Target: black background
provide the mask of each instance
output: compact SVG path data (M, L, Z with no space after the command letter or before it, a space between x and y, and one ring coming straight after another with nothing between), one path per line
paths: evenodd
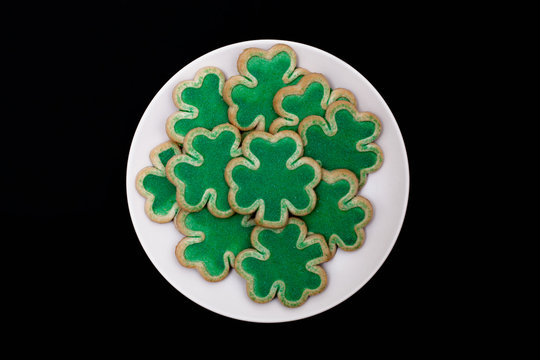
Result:
M479 22L481 15L448 5L429 7L383 3L376 9L364 2L325 4L276 1L269 3L211 3L181 2L162 4L119 2L113 7L36 5L26 8L5 8L3 15L12 25L3 25L4 78L5 108L2 183L3 194L2 221L6 229L17 229L16 235L4 235L6 243L16 244L17 250L6 252L5 259L17 262L6 271L6 283L14 287L5 295L15 306L10 308L17 317L14 334L35 335L51 334L59 341L116 342L121 335L144 338L156 334L166 346L177 347L167 336L182 342L199 336L257 343L257 334L265 333L293 343L300 335L325 349L346 344L367 346L377 341L406 340L402 349L429 342L449 351L477 341L480 330L493 321L477 296L485 285L470 268L470 252L478 229L466 230L470 220L461 218L457 227L454 210L464 196L455 179L455 145L447 141L456 136L450 120L478 90L475 85L464 87L463 68L482 69L474 55L495 41L496 35L485 32ZM391 109L401 129L409 157L411 184L407 215L397 243L383 266L358 293L334 308L310 318L282 324L255 324L227 318L200 307L175 290L155 269L139 243L128 212L125 185L126 165L131 140L144 110L162 85L186 64L212 50L239 41L270 38L302 42L332 53L357 69L376 87ZM478 187L473 179L468 186ZM377 350L389 351L388 345Z

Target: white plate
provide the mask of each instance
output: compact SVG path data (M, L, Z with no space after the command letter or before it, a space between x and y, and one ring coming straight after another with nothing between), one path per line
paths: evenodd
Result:
M136 232L145 251L154 265L170 284L188 298L207 309L228 317L255 322L283 322L309 317L334 307L359 290L378 270L390 252L398 236L406 211L409 188L409 174L407 156L403 140L395 119L384 100L370 83L356 70L338 58L319 49L300 43L277 40L256 40L238 43L223 47L200 57L184 67L165 84L152 100L142 117L133 138L127 165L127 194L130 213ZM215 66L223 70L227 78L237 74L236 61L241 52L248 47L268 48L277 43L286 43L297 52L298 66L313 72L322 73L328 80L332 88L347 88L357 97L359 110L372 112L380 118L383 132L377 142L384 152L384 163L378 171L368 176L366 184L359 194L370 200L374 209L373 218L366 228L366 242L360 249L349 253L338 249L335 257L323 265L328 277L327 288L321 293L311 297L300 307L291 309L282 305L277 298L266 304L255 303L246 295L245 282L233 269L222 282L211 283L204 280L196 270L182 267L175 258L174 248L183 236L174 227L172 223L158 224L149 220L144 211L144 198L136 192L135 177L139 170L150 165L149 153L157 145L168 140L165 130L165 122L168 116L176 110L172 100L172 91L176 84L183 80L192 79L198 69L205 66Z

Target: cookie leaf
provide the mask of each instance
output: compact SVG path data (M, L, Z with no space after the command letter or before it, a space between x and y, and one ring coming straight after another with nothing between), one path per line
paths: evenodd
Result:
M250 235L255 223L249 220L249 216L236 214L228 218L216 218L205 208L199 212L191 213L181 209L175 220L175 226L182 234L186 235L178 244L175 251L178 261L184 266L197 269L204 278L209 281L219 281L225 278L228 274L231 266L234 266L235 259L238 253L250 247Z
M274 110L273 105L274 96L279 89L295 83L304 75L308 73L305 69L296 68L296 55L293 49L283 44L278 44L267 50L252 48L246 49L239 57L237 64L238 70L240 75L234 76L227 80L223 92L223 98L229 106L228 114L230 122L243 131L254 129L267 131L274 120L279 117Z
M309 296L317 294L325 289L327 281L326 273L322 267L318 265L328 260L330 256L329 251L321 235L307 236L307 228L303 221L292 217L283 229L269 229L259 226L255 227L251 235L251 242L254 249L248 249L243 251L237 256L235 269L246 281L246 288L249 297L256 302L263 303L271 301L276 295L283 304L288 307L296 307L305 303Z
M200 211L207 203L209 210L214 216L224 218L234 214L227 200L229 188L224 177L225 167L231 159L242 155L239 146L241 139L238 129L229 124L223 124L215 127L212 131L202 128L195 128L188 133L184 140L184 154L178 155L171 159L167 165L166 172L168 179L177 187L177 201L182 209L193 212Z
M304 143L304 149L305 155L311 157L319 162L323 168L328 170L343 169L351 170L358 177L360 187L364 184L368 173L375 171L382 165L383 155L379 146L374 143L381 131L381 123L374 114L367 112L359 112L355 109L354 105L347 101L336 101L329 106L324 117L318 116L309 116L300 123L298 131Z
M144 168L137 174L136 181L136 189L142 196L146 198L145 205L145 212L150 219L155 222L162 223L170 222L174 217L178 210L178 206L175 195L176 189L174 185L170 183L166 176L165 170L167 162L175 155L180 154L181 150L176 143L170 141L159 145L152 150L150 154L150 159L153 166Z
M228 123L228 106L224 101L222 97L222 93L225 81L225 76L221 70L215 67L206 67L199 70L196 74L193 80L182 81L176 87L173 93L173 100L179 111L173 114L167 119L166 130L169 138L177 142L182 143L186 134L191 130L198 127L202 127L211 131L216 126L221 124Z
M332 171L323 170L321 183L315 188L318 200L315 209L309 214L303 217L309 232L323 235L328 244L332 257L338 248L349 251L357 249L363 244L365 236L364 228L371 219L372 215L372 207L368 200L358 195L359 185L355 174L348 170L340 169Z
M256 212L255 221L258 225L276 228L285 226L290 213L300 216L310 213L315 206L316 198L313 188L319 183L321 176L320 166L312 158L302 157L303 148L299 135L291 131L283 131L274 135L259 131L253 131L243 140L242 151L244 156L231 160L225 170L225 178L230 187L229 196L229 203L234 211L243 214L250 214Z

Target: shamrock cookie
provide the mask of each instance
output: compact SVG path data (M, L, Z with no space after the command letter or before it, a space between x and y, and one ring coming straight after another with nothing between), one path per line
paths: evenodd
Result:
M153 222L164 223L171 221L177 213L178 207L175 196L176 190L175 186L168 181L165 172L166 164L172 157L182 152L175 142L169 141L158 146L153 149L150 154L150 160L154 166L144 168L137 174L136 181L136 189L142 196L146 198L145 207L145 211L147 215Z
M241 214L250 214L256 212L255 221L258 225L274 228L284 227L290 213L300 216L310 213L317 203L314 188L319 182L321 177L321 168L315 160L307 157L302 157L303 151L302 143L298 134L291 131L283 131L274 135L259 131L254 131L247 135L242 144L242 151L244 156L231 160L225 170L225 178L230 187L228 198L231 206L234 211Z
M181 144L185 136L190 130L198 127L202 127L210 130L220 124L228 123L228 105L223 101L222 92L225 81L225 76L221 70L215 67L206 67L199 70L196 74L194 80L183 81L177 85L173 93L173 100L179 111L173 114L167 119L166 128L169 138Z
M184 154L178 155L172 158L167 165L166 170L167 177L177 188L177 201L182 209L192 212L200 211L208 202L208 209L214 216L222 218L231 216L233 212L227 200L229 189L224 177L225 167L230 160L241 155L239 147L241 139L239 130L230 124L223 124L215 127L212 131L202 128L196 128L190 131L184 139Z
M327 242L333 257L338 247L344 250L355 250L363 244L365 234L364 228L371 219L372 215L372 207L368 200L357 195L359 189L357 176L349 170L341 169L332 171L323 170L321 183L315 188L318 200L315 209L309 214L303 217L309 232L323 235Z
M322 74L312 73L304 76L296 85L287 86L281 89L276 93L273 102L275 111L281 117L273 121L268 132L275 133L282 130L290 130L297 131L299 123L308 116L313 115L324 116L328 105L338 100L345 100L356 106L356 100L353 94L348 90L339 88L332 90L326 78Z
M273 106L273 100L277 91L286 86L294 84L309 71L296 67L296 54L292 48L283 44L278 44L267 50L255 48L248 48L239 56L237 64L239 74L228 79L223 90L223 98L229 106L228 113L229 121L243 131L254 129L267 131L274 120L279 117L275 112Z
M175 220L175 226L182 234L186 235L178 244L176 248L176 256L179 262L184 266L197 269L204 278L209 281L220 281L228 275L230 267L234 265L236 255L241 251L250 248L250 234L255 225L253 221L249 220L249 216L236 214L228 218L218 218L214 216L205 208L198 212L191 213L184 210L180 210Z
M313 158L319 162L323 168L328 170L345 169L352 170L359 179L359 185L362 186L365 182L367 174L376 170L382 165L383 155L378 145L371 143L379 136L381 129L381 124L376 116L368 112L359 112L355 109L354 105L347 101L336 101L329 106L324 117L313 115L306 118L300 123L298 131L304 143L304 149L305 155Z
M277 295L279 299L285 306L294 307L302 305L309 296L317 294L325 289L327 281L326 273L320 264L329 260L330 254L324 239L319 235L307 236L307 228L303 221L292 217L283 229L269 229L259 226L255 227L251 235L251 242L254 249L248 249L241 252L236 259L235 270L247 281L247 292L249 297L256 302L261 303L269 302Z

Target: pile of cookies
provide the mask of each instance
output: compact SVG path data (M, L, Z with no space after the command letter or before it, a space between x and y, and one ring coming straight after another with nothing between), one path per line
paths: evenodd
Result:
M373 210L369 201L358 194L370 173L381 167L383 159L382 150L374 143L381 131L381 124L375 115L357 110L355 95L345 89L332 89L324 76L298 67L296 54L292 48L278 43L269 49L250 48L243 51L237 62L239 74L228 78L216 66L199 69L192 80L183 81L174 89L173 100L178 110L166 120L166 131L171 141L155 146L150 155L153 166L142 169L137 175L136 188L146 198L145 211L151 220L160 223L173 222L183 236L176 248L176 257L181 265L196 269L207 281L220 281L229 274L231 267L246 281L248 297L259 303L271 301L276 295L286 307L301 306L309 297L324 290L328 280L322 264L332 259L338 248L348 251L358 249L366 239L364 229L372 217Z

